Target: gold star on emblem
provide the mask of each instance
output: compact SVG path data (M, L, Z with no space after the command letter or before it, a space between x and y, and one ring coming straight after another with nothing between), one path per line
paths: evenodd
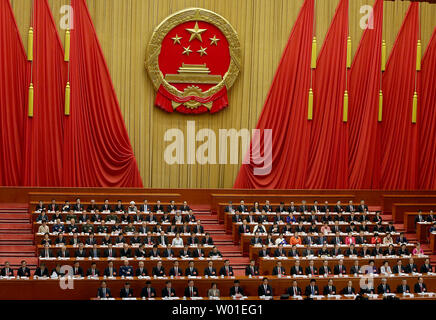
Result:
M174 40L174 44L181 44L180 41L182 38L183 37L179 37L177 33L176 36L170 39Z
M206 31L208 30L206 29L200 29L198 25L198 22L196 22L194 28L187 28L186 30L191 33L190 42L195 39L197 39L201 42L202 42L202 38L201 34Z
M200 48L201 49L196 52L200 53L201 56L206 55L207 55L207 51L206 53L207 47L205 48L200 47Z
M186 47L187 48L184 47L183 46L184 50L182 54L185 54L189 56L189 53L193 52L192 51L190 48L190 46Z
M211 41L210 45L215 44L217 47L217 44L220 39L217 38L215 34L213 37L214 38L209 38Z

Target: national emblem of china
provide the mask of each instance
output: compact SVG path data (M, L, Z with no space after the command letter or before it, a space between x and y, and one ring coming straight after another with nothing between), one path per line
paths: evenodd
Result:
M155 105L168 112L178 112L187 114L214 113L219 111L228 106L227 92L232 86L239 74L241 63L241 53L239 40L236 32L227 20L212 11L196 8L190 8L178 12L168 17L155 29L149 44L146 63L146 67L157 93Z

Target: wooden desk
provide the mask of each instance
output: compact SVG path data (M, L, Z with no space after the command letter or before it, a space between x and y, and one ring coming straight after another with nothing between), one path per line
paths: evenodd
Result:
M432 223L417 223L416 226L416 232L417 238L420 243L429 243L429 238L430 232L429 232L432 225Z
M229 235L232 231L232 227L233 219L235 213L230 213L226 212L225 214L224 212L224 224L226 231ZM268 221L269 222L273 222L276 215L275 212L273 213L266 214ZM293 215L297 220L302 214L300 213L293 213ZM241 214L243 218L247 218L247 222L248 220L249 215L248 213L245 213ZM372 212L367 215L372 219L370 220L372 220L376 213ZM321 213L316 215L318 218L320 221L324 214ZM343 215L347 220L350 215L350 213L343 213ZM285 218L285 217L290 215L287 213L282 213L281 216ZM337 214L337 213L331 213L332 218L338 215ZM260 214L259 214L254 214L256 220ZM311 214L306 214L307 217ZM356 214L357 217L360 214ZM320 226L322 225L321 223Z
M35 240L37 244L41 244L41 242L45 235L39 234L35 234ZM84 244L89 235L89 234L79 233L78 237ZM98 233L93 236L98 241L96 242L101 244L104 237L104 233L103 235ZM68 244L73 235L69 233L64 233L64 237L67 241ZM169 243L171 243L172 239L175 238L175 234L167 234L165 235L168 239ZM184 243L187 243L187 239L191 236L186 234L181 234L180 236L184 241ZM50 233L50 238L53 244L58 234ZM196 234L196 236L200 242L205 235L206 234ZM127 234L124 238L130 243L129 239L134 235ZM146 238L146 234L139 234L139 237L143 239ZM118 235L110 234L111 238L114 238ZM153 233L151 236L156 237L160 235Z
M240 243L241 249L244 255L248 257L249 251L249 247L251 244L251 240L254 236L254 234L242 234L241 237ZM289 235L283 235L288 244L290 241L291 236ZM365 238L370 242L370 238L372 237L372 234L364 234ZM335 237L334 236L334 235L327 235L328 240ZM278 238L278 234L274 234L272 239L276 239ZM267 237L266 235L262 235L260 236L262 239L266 239ZM385 233L379 233L380 237L384 237ZM396 233L393 237L395 238L400 233ZM341 235L342 240L346 235Z
M239 232L239 227L244 223L238 222L233 222L231 231L233 243L238 244L240 241L241 235ZM350 223L339 224L339 229L344 233L349 234L345 231L350 225ZM273 222L269 222L263 224L267 232L273 226ZM250 231L253 232L255 226L259 224L255 223L249 223L247 224L250 228ZM277 225L281 233L286 226L286 223ZM372 231L375 225L376 224L372 223L367 225L369 230ZM311 223L302 223L306 230L311 226ZM294 233L298 223L291 223L292 228ZM361 223L354 223L355 226L355 230L358 230ZM322 223L317 223L318 230L320 230L322 226ZM383 223L384 228L389 224ZM328 225L332 228L334 225ZM378 233L381 234L383 233Z
M204 270L208 265L208 261L213 261L214 267L218 273L220 268L224 265L224 259L211 259L207 258L203 259L196 258L184 259L179 258L173 259L164 258L154 259L147 258L139 259L131 258L133 259L129 259L129 265L133 267L134 271L138 268L138 264L141 260L144 262L144 268L147 269L149 276L152 272L152 268L156 266L158 261L161 261L167 276L175 261L179 261L179 266L184 273L190 261L194 261L194 264L200 274L203 275ZM83 260L78 260L76 258L62 259L45 259L39 258L39 265L44 262L50 273L55 268L57 264L73 266L75 260L79 261L80 267L82 267L84 274L90 268L92 263L95 262L100 273L102 275L109 261L113 261L114 267L118 273L120 268L124 263L124 259L118 258L113 259L101 258L97 260L95 259L84 258Z
M251 245L249 247L249 256L250 260L256 260L259 258L258 254L262 247ZM268 248L270 251L271 255L274 255L274 251L279 247L277 246L269 246ZM297 252L298 250L300 257L306 248L307 247L297 247ZM283 246L283 250L287 253L290 251L292 246L288 245L287 246ZM407 248L410 252L416 247L412 244L407 244ZM321 247L316 247L312 246L312 250L317 254ZM367 246L370 251L374 249L376 245L367 244ZM342 252L349 248L349 246L345 245L340 246ZM355 245L355 247L358 252L362 249L363 245ZM327 245L328 250L330 251L334 249L334 245ZM400 248L400 245L394 244L394 247L396 251ZM388 248L388 245L381 245L380 247L384 250Z
M66 247L71 257L73 257L75 252L78 248L78 246L68 245ZM208 256L209 252L212 251L213 246L199 246L204 252L205 256ZM170 247L174 251L174 255L178 257L180 252L185 248L182 247ZM51 245L50 250L54 253L52 254L57 254L58 250L62 250L60 246ZM122 248L122 247L117 246L113 246L112 248L116 253L118 257ZM107 246L98 245L98 249L101 255L103 255L104 250L107 249ZM135 251L140 245L132 245L128 247L130 248L134 257ZM162 256L166 247L158 245L158 250ZM44 247L43 245L37 245L38 254L43 251ZM146 245L145 249L148 254L152 249L153 246ZM85 250L89 252L93 247L85 245ZM199 247L193 246L189 246L189 250L192 251Z
M263 275L267 275L271 274L273 269L276 265L278 261L282 261L282 267L286 269L286 274L289 275L290 273L290 268L294 265L296 260L300 260L300 265L303 269L303 273L307 266L309 266L309 261L312 259L301 258L297 259L290 257L285 259L272 258L259 258L259 273ZM373 257L369 258L359 258L359 265L362 266L369 264L369 260L374 260L376 268L380 268L384 261L388 261L391 268L397 263L397 260L401 259L404 266L409 262L409 257L399 257L395 258L387 257ZM333 271L333 267L337 264L340 259L336 258L330 259L314 258L314 265L317 270L322 266L324 260L329 260L329 266ZM348 274L350 269L353 265L356 258L350 258L344 257L343 260ZM426 258L414 256L414 262L419 269L424 262Z
M61 281L57 279L37 280L0 280L0 299L5 300L88 300L97 296L97 291L103 278L91 279L74 280L73 284L73 289L61 289L60 285ZM246 296L258 296L257 290L262 281L262 277L233 277L212 279L203 277L199 279L194 279L194 285L198 288L200 296L206 296L212 282L216 282L221 292L221 296L229 296L229 291L232 286L235 279L239 280ZM142 289L145 285L145 279L125 279L117 278L115 279L106 279L108 288L110 288L113 296L118 298L121 289L126 281L130 282L135 296L139 297ZM176 295L182 297L188 278L173 279L166 278L158 279L151 279L152 285L156 290L158 297L161 297L161 291L164 286L166 281L171 280L172 286L176 291ZM273 289L273 294L277 296L285 293L287 288L291 285L293 278L286 278L269 277L269 282ZM333 278L334 284L339 291L346 287L348 281L351 280L354 288L358 291L361 278L357 277L345 277L341 278ZM416 277L405 276L388 278L388 282L393 291L400 284L402 279L407 279L409 286L413 289L414 285L417 281ZM432 276L424 275L424 282L427 286L429 292L434 292L436 289L436 276ZM319 277L315 279L320 289L327 285L328 278ZM297 279L298 285L304 291L305 287L309 284L309 278ZM374 279L374 285L376 288L382 279L378 277Z

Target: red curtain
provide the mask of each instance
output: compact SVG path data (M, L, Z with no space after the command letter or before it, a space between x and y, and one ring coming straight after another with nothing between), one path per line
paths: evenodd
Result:
M342 121L344 92L346 88L346 60L348 25L348 0L341 0L336 10L335 15L328 31L318 59L314 82L314 105L312 131L311 135L306 187L311 189L330 188L348 188L348 125Z
M419 189L436 189L436 101L436 83L435 79L436 71L436 28L435 28L422 61L418 98L419 152Z
M256 128L261 130L260 139L260 150L265 150L263 135L263 129L273 129L272 134L272 171L267 175L256 175L253 170L265 164L256 165L257 159L251 155L250 164L243 164L234 184L235 188L304 188L306 166L308 155L308 147L310 135L310 123L307 119L307 109L308 93L310 86L310 64L314 9L314 0L305 0L292 31L277 70Z
M63 154L64 158L63 172L64 186L79 187L85 186L106 187L142 187L142 183L134 154L130 142L105 60L95 32L93 24L84 0L72 0L72 5L74 12L74 28L71 32L71 50L70 71L71 93L71 115L65 119L64 144Z
M382 153L381 170L381 188L394 190L401 189L417 189L417 131L416 124L412 124L412 105L415 86L416 62L416 51L419 29L419 3L412 2L409 8L391 52L383 78L383 89L384 97L381 142Z
M23 119L25 115L27 106L27 94L29 65L27 62L27 57L20 36L9 0L0 0L0 111L0 185L5 186L17 186L21 184L22 174L22 151L24 135L23 128Z
M376 0L373 9L373 29L368 28L364 32L354 57L350 72L349 101L349 153L348 155L349 167L348 177L349 181L349 188L356 189L378 189L380 186L380 146L377 135L378 125L378 121L379 91L381 87L380 79L381 75L381 51L383 16L383 0Z
M33 73L34 95L34 117L26 119L26 141L25 145L23 185L28 186L62 186L62 157L63 135L63 117L65 96L64 92L67 79L67 65L64 61L64 53L50 8L46 0L35 0L34 5L34 50Z

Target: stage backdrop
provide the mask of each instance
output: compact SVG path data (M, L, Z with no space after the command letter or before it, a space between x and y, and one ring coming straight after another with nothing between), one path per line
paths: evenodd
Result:
M199 188L212 187L232 187L239 169L240 165L169 165L163 160L164 151L167 145L163 140L165 131L170 128L179 128L186 133L186 121L192 120L196 121L196 129L209 128L217 133L220 128L250 129L255 128L280 59L304 0L263 0L245 1L223 0L114 0L108 1L88 0L87 4L111 75L122 113L143 181L144 187L195 187ZM153 106L155 93L144 66L147 44L155 27L168 15L188 7L200 7L214 11L226 18L233 26L239 35L242 48L242 73L229 94L229 108L215 115L187 116L176 114L169 115ZM410 3L406 1L386 1L384 5L383 36L387 44L387 54L389 55ZM315 7L315 32L318 44L317 49L319 54L339 0L317 0ZM349 11L349 25L352 42L352 54L354 55L362 34L359 24L362 15L359 10L362 5L373 4L374 0L350 0ZM423 53L426 48L435 26L436 16L436 5L421 3L419 12ZM30 0L10 0L25 48L27 50L27 36L30 19ZM69 4L69 0L48 0L63 44L65 31L58 28L61 17L60 9L62 5Z

